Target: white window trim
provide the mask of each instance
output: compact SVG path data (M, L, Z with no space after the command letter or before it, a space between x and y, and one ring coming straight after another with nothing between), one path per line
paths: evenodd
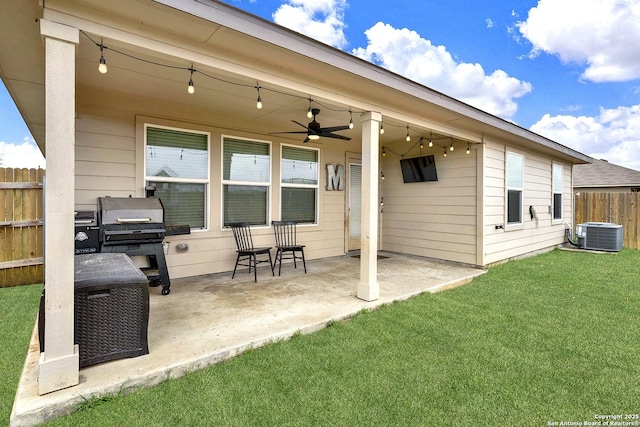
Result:
M229 231L230 227L224 227L224 185L254 186L261 186L268 187L267 194L268 199L266 208L267 212L266 225L252 225L252 228L260 229L261 228L269 228L271 223L271 213L273 200L272 196L273 186L273 181L272 177L273 171L273 146L272 141L223 134L220 141L220 179L221 183L220 188L220 230L225 231ZM260 182L240 181L224 180L224 142L226 138L251 142L255 142L267 144L269 148L269 169L268 174L269 178L269 182Z
M151 122L145 122L143 128L143 173L145 186L148 181L174 182L183 183L196 183L205 185L205 189L204 228L199 228L191 229L191 233L208 232L210 227L210 197L211 175L211 133L206 131L155 124ZM207 135L207 174L208 178L204 179L189 179L169 177L155 177L147 175L147 129L152 128L172 130L188 133Z
M319 225L320 195L320 181L321 177L320 158L320 149L313 147L302 147L298 145L288 144L280 144L280 155L278 159L281 165L283 158L283 147L287 146L290 147L307 150L313 150L317 152L317 182L315 185L307 184L282 184L282 166L280 166L280 176L278 181L279 185L278 191L280 192L278 211L278 217L282 219L282 188L316 188L315 213L315 221L312 223L299 224L300 227L307 226L315 226Z
M552 164L552 180L551 203L552 209L551 218L553 223L559 223L563 222L564 218L564 214L563 210L565 201L564 192L564 164L553 161ZM560 211L560 218L555 218L555 207L554 202L555 198L555 194L560 194L562 198L561 202ZM556 167L560 168L561 181L560 183L561 187L559 192L556 191L555 186L555 175Z
M524 229L524 211L525 181L526 157L523 152L511 148L507 148L505 152L505 184L504 215L505 231L512 230ZM520 156L522 159L522 187L509 187L508 178L508 162L509 154ZM517 190L521 191L520 209L521 219L519 223L508 223L508 194L509 190Z

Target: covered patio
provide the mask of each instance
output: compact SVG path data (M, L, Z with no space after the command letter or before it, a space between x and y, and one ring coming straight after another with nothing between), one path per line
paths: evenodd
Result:
M40 356L36 327L33 334L11 417L11 426L33 425L70 412L78 405L93 396L119 393L140 387L149 387L171 378L175 378L233 357L247 350L290 337L297 333L310 333L325 327L328 322L343 320L360 312L427 292L433 293L468 283L486 270L455 263L382 251L379 256L378 280L380 288L380 299L369 302L356 298L356 286L359 280L360 261L352 254L307 262L306 276L300 264L296 270L290 262L282 266L282 276L272 277L268 267L259 268L257 284L246 269L240 270L232 281L229 272L173 280L171 295L162 297L159 288L150 288L150 312L148 333L149 355L97 364L80 370L80 382L77 386L42 395L38 391L38 360Z

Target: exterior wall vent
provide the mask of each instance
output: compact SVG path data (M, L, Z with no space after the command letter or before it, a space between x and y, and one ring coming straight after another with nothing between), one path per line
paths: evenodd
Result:
M596 222L587 222L589 223L578 224L576 234L578 238L578 246L584 249L606 251L612 251L616 252L621 250L623 246L623 226L610 223Z

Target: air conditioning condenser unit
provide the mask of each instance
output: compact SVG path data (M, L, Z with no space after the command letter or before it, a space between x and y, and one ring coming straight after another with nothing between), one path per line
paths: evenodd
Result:
M620 251L623 246L623 226L611 223L597 222L589 222L577 225L576 235L578 239L578 246L584 249L606 251Z

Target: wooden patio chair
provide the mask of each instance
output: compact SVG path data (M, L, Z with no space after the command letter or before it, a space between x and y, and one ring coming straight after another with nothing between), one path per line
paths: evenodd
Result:
M232 276L232 280L234 278L238 265L249 266L249 274L253 266L254 274L254 282L257 282L257 265L259 264L268 262L272 272L272 277L274 274L274 265L272 262L271 251L270 253L271 247L254 247L251 234L250 223L246 222L229 224L233 232L237 249L237 257ZM258 260L258 255L268 255L268 259L264 259ZM244 264L240 261L248 261L248 263Z
M293 259L294 264L294 268L297 268L296 260L301 259L303 263L305 273L306 275L306 264L304 254L304 249L305 245L297 244L296 235L297 221L272 221L276 243L276 250L277 250L274 262L274 269L277 262L279 265L279 275L281 274L282 260L285 259ZM284 256L289 252L290 256ZM301 255L296 255L298 251Z

